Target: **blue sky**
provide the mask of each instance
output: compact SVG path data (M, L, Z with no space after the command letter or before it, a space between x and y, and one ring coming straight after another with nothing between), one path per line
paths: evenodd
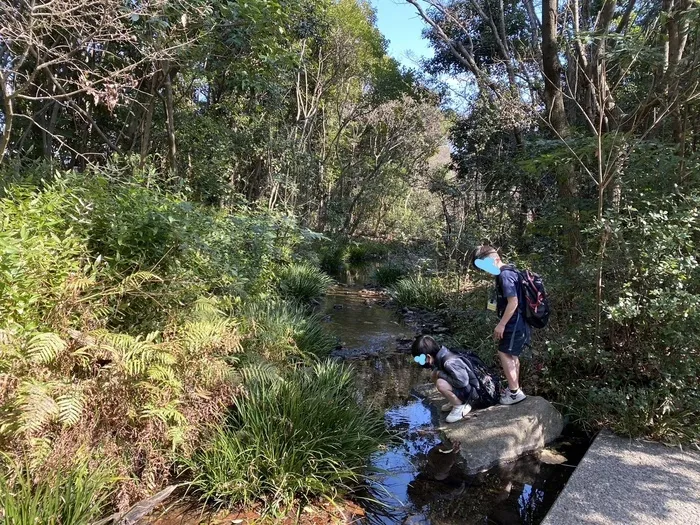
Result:
M389 41L389 54L407 67L417 67L415 60L419 58L432 56L432 52L426 40L422 39L421 33L425 25L413 6L402 0L370 0L377 12L377 27Z

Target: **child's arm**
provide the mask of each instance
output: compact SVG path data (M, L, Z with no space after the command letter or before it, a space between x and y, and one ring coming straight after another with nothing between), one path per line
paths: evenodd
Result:
M507 297L508 302L504 313L501 320L497 326L494 331L494 337L499 340L503 338L503 334L506 326L508 322L517 309L518 307L518 300L517 296Z
M439 372L439 377L450 383L451 386L455 388L464 388L470 386L470 376L467 368L461 359L450 359L445 364L445 370Z

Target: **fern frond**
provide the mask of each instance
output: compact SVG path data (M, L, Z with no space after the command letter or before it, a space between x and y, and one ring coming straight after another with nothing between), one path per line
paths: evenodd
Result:
M73 291L82 292L88 289L95 284L95 277L76 277L67 281L64 288L68 291Z
M59 416L60 410L56 400L51 396L52 383L43 383L33 380L27 380L22 383L17 390L15 404L20 411L19 418L19 432L33 432L37 431L50 421L54 420Z
M145 419L157 419L166 424L170 424L183 425L187 424L187 420L183 414L177 408L180 403L178 400L173 400L163 406L159 406L148 403L143 409L140 416Z
M42 466L53 450L53 443L48 437L34 437L29 440L28 455L28 465L30 470L34 471Z
M175 389L180 389L183 384L179 381L175 372L172 368L160 365L156 365L149 368L147 374L149 380L159 383L164 386L168 386Z
M190 353L196 353L219 345L223 340L228 329L228 325L226 321L222 319L213 319L183 323L182 328L182 339L186 350Z
M159 353L159 345L153 342L158 336L157 332L150 333L144 338L141 336L134 337L128 334L114 333L102 330L95 332L100 347L107 350L111 355L112 360L116 362L129 376L137 376L145 373L151 363L155 360Z
M66 343L57 335L53 333L38 333L30 339L26 347L26 352L29 359L33 362L40 364L47 364L55 360L66 348Z
M160 282L164 281L160 277L153 273L145 271L140 271L132 274L123 279L118 285L116 289L117 293L123 295L136 291L139 291L147 282Z
M216 299L207 297L200 297L193 303L192 311L197 319L211 319L222 318L224 315L222 311L218 308L218 302Z
M189 430L189 426L185 425L176 425L169 428L167 433L170 440L172 444L172 450L175 451L179 447L185 444L187 436Z
M65 425L71 426L77 423L81 418L84 408L84 398L82 392L75 390L70 393L62 395L57 398L57 403L59 410L59 421Z
M249 383L256 382L266 384L273 383L281 380L282 379L276 367L269 363L261 362L263 363L258 363L250 364L241 369L240 373L243 379L244 383Z

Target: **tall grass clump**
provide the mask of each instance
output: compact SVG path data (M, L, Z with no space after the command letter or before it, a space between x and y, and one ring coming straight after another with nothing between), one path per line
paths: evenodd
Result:
M287 372L280 380L262 378L247 383L247 395L235 399L232 414L227 424L217 428L210 442L186 463L193 476L193 485L204 499L222 505L249 504L263 499L270 510L283 509L298 501L303 502L318 496L331 497L356 485L362 478L367 459L386 438L386 430L380 413L359 404L354 394L352 376L348 368L332 362L316 364L311 370L299 369Z
M298 264L294 263L282 269L279 274L279 287L281 295L287 299L301 303L308 303L324 294L331 285L333 281L328 275L321 270L309 264L304 263Z
M400 306L413 307L428 309L436 309L445 305L446 291L440 280L434 277L426 277L419 276L415 277L407 277L400 280L391 288L391 296Z
M375 271L375 279L378 285L384 287L389 287L395 285L399 280L405 276L405 270L398 265L391 263L378 266Z
M244 349L271 361L283 361L292 357L303 358L310 356L323 357L327 356L336 344L336 339L325 329L321 316L317 314L310 314L301 306L284 301L255 301L245 305L240 313L243 330L246 334L243 341Z
M9 525L86 525L97 520L108 507L109 501L114 491L115 478L106 467L90 468L87 461L82 460L71 468L54 470L38 481L34 480L29 468L20 468L13 476L9 473L0 477L0 522Z

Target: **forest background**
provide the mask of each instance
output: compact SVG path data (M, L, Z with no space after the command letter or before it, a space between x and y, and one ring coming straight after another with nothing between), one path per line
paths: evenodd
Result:
M362 0L143 1L2 0L0 12L0 223L0 434L5 484L35 494L58 483L84 484L86 472L98 465L104 475L87 492L121 508L179 476L189 477L204 495L229 504L260 502L270 508L284 509L302 499L344 490L358 480L367 455L385 439L381 419L353 403L348 370L323 360L335 343L308 306L342 265L375 260L377 284L391 286L398 304L440 310L452 327L452 341L488 354L491 321L483 308L485 283L469 270L469 252L482 241L498 246L511 261L542 274L555 311L549 329L538 334L525 377L530 391L544 393L583 429L609 426L620 433L674 443L699 443L700 423L700 274L696 249L700 238L700 7L695 0L521 0L406 0L423 23L433 56L408 69L389 56L370 4ZM283 416L303 428L305 415L329 422L326 431L336 439L359 427L367 439L308 448L309 434L253 426L283 399ZM310 455L282 464L277 460L291 438ZM317 408L300 415L294 400L316 399ZM318 415L333 398L336 418ZM310 456L319 460L317 471L304 470Z

